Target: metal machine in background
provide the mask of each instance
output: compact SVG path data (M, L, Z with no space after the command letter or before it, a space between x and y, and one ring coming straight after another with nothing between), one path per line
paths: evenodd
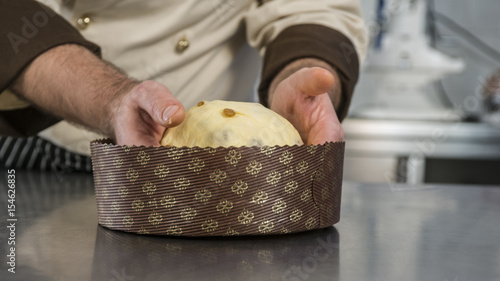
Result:
M436 49L436 21L441 19L445 23L458 25L452 19L434 10L434 3L430 0L378 0L374 14L377 29L371 39L371 45L368 55L348 118L343 122L346 138L345 180L378 182L433 183L463 183L500 184L500 150L500 126L495 120L493 112L487 112L483 104L494 99L486 98L484 94L488 88L481 84L487 82L477 81L477 88L458 102L443 88L442 79L457 76L466 70L466 61L470 61L470 52L462 52L462 57L453 57ZM478 38L466 33L473 43L484 44ZM480 4L496 6L499 10L500 5L492 1ZM467 109L473 105L477 110L472 115Z
M375 97L375 102L357 113L356 117L377 119L414 120L459 120L459 116L450 112L451 107L449 103L444 102L433 92L427 90L424 86L432 83L450 73L456 73L464 70L466 64L459 58L452 58L430 46L430 38L425 34L426 26L427 2L418 0L404 1L388 1L388 8L384 9L386 1L381 0L377 10L378 22L381 23L381 28L374 39L373 47L369 51L369 59L364 73L371 79L371 83L377 85L372 93Z

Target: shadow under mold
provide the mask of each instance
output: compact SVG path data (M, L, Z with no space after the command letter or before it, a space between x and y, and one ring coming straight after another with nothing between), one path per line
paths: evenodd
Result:
M115 231L99 226L95 245L92 280L251 280L317 280L322 276L328 276L329 281L338 279L339 271L339 234L336 228L332 227L293 234L283 235L228 237L187 238L131 234L125 232Z

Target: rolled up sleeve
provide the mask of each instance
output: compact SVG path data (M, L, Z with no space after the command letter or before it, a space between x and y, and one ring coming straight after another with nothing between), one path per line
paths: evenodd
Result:
M0 0L0 95L13 95L7 89L29 64L37 57L51 48L65 44L77 44L87 48L100 57L100 47L88 41L66 20L48 7L35 1L27 0ZM34 134L59 120L31 106L26 102L24 107L20 101L12 98L2 98L0 108L0 134L25 136Z
M341 81L342 91L341 102L337 112L340 119L344 118L347 113L352 94L359 75L359 69L365 55L367 43L367 35L361 14L359 1L345 0L306 0L302 1L273 0L269 1L261 1L247 14L246 19L247 34L250 45L258 49L264 58L259 94L261 102L266 106L267 94L270 85L276 75L287 65L295 60L303 58L317 58L330 64L338 73Z

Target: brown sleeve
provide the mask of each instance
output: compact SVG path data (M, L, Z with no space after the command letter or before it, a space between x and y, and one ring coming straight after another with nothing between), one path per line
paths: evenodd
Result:
M84 46L100 57L100 47L84 39L80 33L67 21L45 5L31 0L0 0L0 93L6 89L37 56L54 47L64 44L76 44ZM57 122L59 120L33 108L17 110L0 111L0 135L31 135Z
M346 116L354 88L359 76L359 61L357 53L353 44L347 37L338 31L321 25L309 24L292 26L282 31L266 48L262 73L261 82L259 89L259 96L261 103L268 107L267 96L269 87L276 76L284 67L295 60L303 58L314 58L322 60L330 64L338 73L340 77L342 89L342 95L340 105L336 111L340 121Z

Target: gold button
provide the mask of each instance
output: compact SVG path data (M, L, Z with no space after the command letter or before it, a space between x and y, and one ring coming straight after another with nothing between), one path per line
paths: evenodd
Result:
M79 18L78 18L76 22L77 24L78 29L83 30L87 28L90 24L91 22L91 18L88 16L83 16Z
M176 46L176 51L180 53L184 52L189 46L190 43L189 42L184 36L181 40L179 40Z

